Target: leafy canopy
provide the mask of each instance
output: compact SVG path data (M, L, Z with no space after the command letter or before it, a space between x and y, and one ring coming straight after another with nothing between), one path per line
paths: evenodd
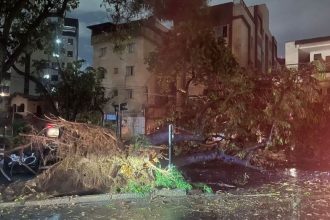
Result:
M0 83L4 77L8 75L8 71L15 63L24 52L42 48L45 43L44 37L49 29L50 23L48 22L51 17L63 17L66 11L73 9L78 7L79 0L38 0L34 1L18 0L13 0L9 1L0 1Z
M84 70L82 70L83 61L78 61L67 65L61 74L62 79L57 85L54 92L55 100L57 100L59 113L68 120L75 120L78 115L84 113L89 112L98 111L102 112L102 107L107 103L109 99L105 95L105 89L101 84L104 77L105 72L106 72L104 68L99 68L95 69L91 67L88 67Z
M238 145L244 146L248 143L255 143L268 137L271 133L275 136L274 141L286 142L292 139L292 135L300 121L320 121L325 108L313 108L321 99L318 91L319 87L317 81L313 76L315 72L313 68L302 69L294 71L283 68L276 68L270 73L262 73L240 67L223 39L218 39L210 28L194 22L186 22L175 26L168 34L156 52L152 53L148 59L150 69L158 79L159 86L163 92L169 94L173 92L172 85L176 86L174 91L176 98L171 100L167 103L168 112L167 121L171 121L176 124L203 134L216 133L222 133L230 143L234 142Z

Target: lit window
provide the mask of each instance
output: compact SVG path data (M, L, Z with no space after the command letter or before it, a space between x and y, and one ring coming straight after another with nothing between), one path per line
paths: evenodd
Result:
M134 66L126 66L126 76L133 76L134 74Z

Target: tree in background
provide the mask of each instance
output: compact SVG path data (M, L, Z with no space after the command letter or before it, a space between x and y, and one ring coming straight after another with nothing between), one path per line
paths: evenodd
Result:
M104 77L105 72L105 68L99 68L95 69L91 67L88 67L84 70L81 69L84 61L78 61L73 63L69 63L65 69L60 73L61 79L54 89L52 93L54 97L58 104L58 110L61 116L68 120L72 121L76 120L78 116L87 113L96 112L100 112L100 119L103 115L102 107L110 100L105 95L105 88L101 84Z
M183 0L179 1L175 0L121 0L122 1L114 0L103 0L102 4L107 10L113 22L129 22L135 19L140 18L145 18L151 16L161 20L170 20L183 19L195 16L200 13L200 9L207 7L208 0Z
M21 55L25 53L28 48L35 48L42 49L44 42L45 31L47 31L49 26L48 19L52 17L63 17L66 11L76 8L78 5L78 0L44 0L36 1L17 0L13 1L1 1L0 4L0 66L0 84L4 77L8 75L8 70L17 62Z

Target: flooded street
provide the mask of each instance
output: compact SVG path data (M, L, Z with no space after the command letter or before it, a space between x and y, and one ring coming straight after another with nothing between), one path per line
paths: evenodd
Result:
M330 219L330 172L324 171L302 171L294 168L275 171L268 171L264 173L250 172L240 169L234 169L230 172L229 168L224 172L214 166L197 166L184 169L187 174L193 174L191 180L197 182L203 179L209 182L217 192L212 195L190 195L183 197L149 197L142 199L115 200L100 203L58 206L36 207L29 207L1 210L0 219L50 219L54 220L63 219L167 219L255 219ZM227 185L234 184L239 187L232 189L225 188L222 184L216 183L224 183L224 179L228 180Z

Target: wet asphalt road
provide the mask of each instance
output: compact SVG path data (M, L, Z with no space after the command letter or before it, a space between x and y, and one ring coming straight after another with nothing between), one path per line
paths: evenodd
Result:
M30 207L6 209L0 210L0 219L50 219L54 220L67 219L155 219L159 220L204 219L330 219L330 172L326 171L302 171L295 169L285 169L287 170L275 171L265 174L264 178L261 182L259 174L255 174L251 173L243 175L243 179L237 180L244 184L244 179L248 178L248 182L238 188L227 191L220 190L215 195L192 195L181 197L162 197L139 199L119 200L115 200L105 203L81 204L73 204L62 206ZM223 180L219 169L207 167L194 167L194 171L200 175L194 175L195 180L199 178L206 179L213 182ZM235 176L240 175L236 173Z

